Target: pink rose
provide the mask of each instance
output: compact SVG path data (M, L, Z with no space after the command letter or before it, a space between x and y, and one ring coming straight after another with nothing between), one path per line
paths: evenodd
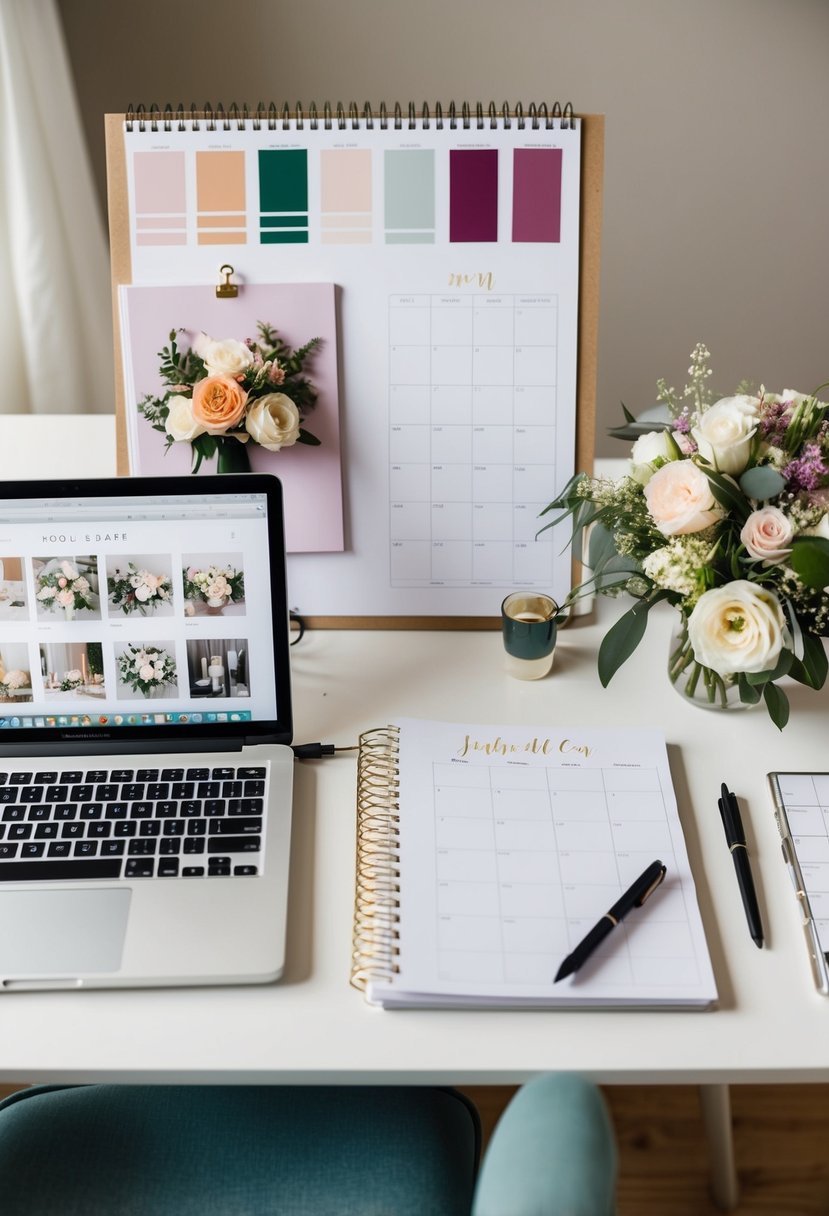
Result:
M708 478L702 470L690 460L670 461L655 472L644 488L644 494L651 516L660 532L667 536L695 533L701 531L717 521L722 513L714 498Z
M67 583L67 579L62 577L58 579L58 585L62 588L66 587Z
M793 537L793 527L787 516L776 506L767 506L753 512L748 518L741 531L740 538L751 557L770 563L780 562L791 553L790 543Z

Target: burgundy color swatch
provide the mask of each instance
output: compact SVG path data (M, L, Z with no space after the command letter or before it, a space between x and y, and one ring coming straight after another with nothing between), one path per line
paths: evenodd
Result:
M514 150L513 197L513 221L512 240L517 243L547 242L556 243L560 242L561 212L562 150L551 148L519 149Z
M496 242L498 238L498 152L494 149L450 150L450 242Z

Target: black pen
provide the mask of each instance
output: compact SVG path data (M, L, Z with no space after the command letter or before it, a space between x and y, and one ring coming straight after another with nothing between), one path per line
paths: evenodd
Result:
M579 969L588 958L628 913L635 907L640 907L665 878L666 868L661 861L657 860L652 863L646 869L564 960L558 970L554 982L565 978Z
M728 790L726 784L721 785L721 796L718 803L728 845L732 854L738 882L751 936L757 946L762 949L764 938L762 924L748 856L744 832L736 796Z

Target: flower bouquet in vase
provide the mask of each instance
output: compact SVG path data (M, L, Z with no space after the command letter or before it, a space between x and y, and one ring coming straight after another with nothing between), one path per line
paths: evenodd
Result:
M117 570L108 580L109 601L112 605L128 615L138 611L143 615L171 602L172 592L171 580L165 575L153 573L144 569L139 570L132 562L128 562L126 575Z
M31 693L31 677L30 672L22 669L16 669L5 672L0 678L0 701L14 701L21 698L25 699L26 693Z
M229 603L237 603L244 600L244 574L234 568L211 565L203 569L191 566L183 569L183 579L185 599L191 603L204 602L208 615L221 615L225 606Z
M36 597L40 604L47 609L64 615L65 620L71 621L78 610L85 608L93 610L96 606L96 597L89 581L68 559L54 564L54 568L41 571L37 577Z
M679 610L667 668L672 683L690 701L715 709L742 708L764 702L771 719L781 730L789 718L789 702L778 683L784 676L817 690L824 685L829 667L822 638L829 634L829 406L814 393L751 391L743 384L733 396L716 399L710 388L709 350L699 344L691 354L690 380L681 396L658 380L659 400L668 407L670 421L665 429L641 435L632 447L629 473L617 481L577 475L545 511L559 513L547 527L570 518L577 557L585 529L590 529L587 563L591 576L569 594L565 607L586 593L629 594L635 601L603 638L598 657L599 676L605 686L642 640L651 607L664 600Z
M215 340L202 332L190 348L179 347L177 329L169 334L169 345L160 351L160 377L166 387L160 396L146 395L138 404L138 410L153 428L166 435L166 450L176 443L189 443L193 452L192 472L197 474L203 461L216 455L218 473L251 471L247 446L252 443L275 453L299 443L319 446L320 440L304 427L306 415L318 400L316 390L304 373L305 364L322 340L316 337L294 351L283 342L270 324L258 323L258 338L241 341L234 338Z
M174 659L162 648L157 646L129 644L118 658L118 672L123 683L145 697L159 695L164 686L174 684L176 679L176 667Z

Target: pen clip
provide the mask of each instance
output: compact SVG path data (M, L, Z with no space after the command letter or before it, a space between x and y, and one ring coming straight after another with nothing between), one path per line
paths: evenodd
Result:
M642 906L645 902L662 883L666 875L666 867L663 865L659 874L637 902L637 906Z

